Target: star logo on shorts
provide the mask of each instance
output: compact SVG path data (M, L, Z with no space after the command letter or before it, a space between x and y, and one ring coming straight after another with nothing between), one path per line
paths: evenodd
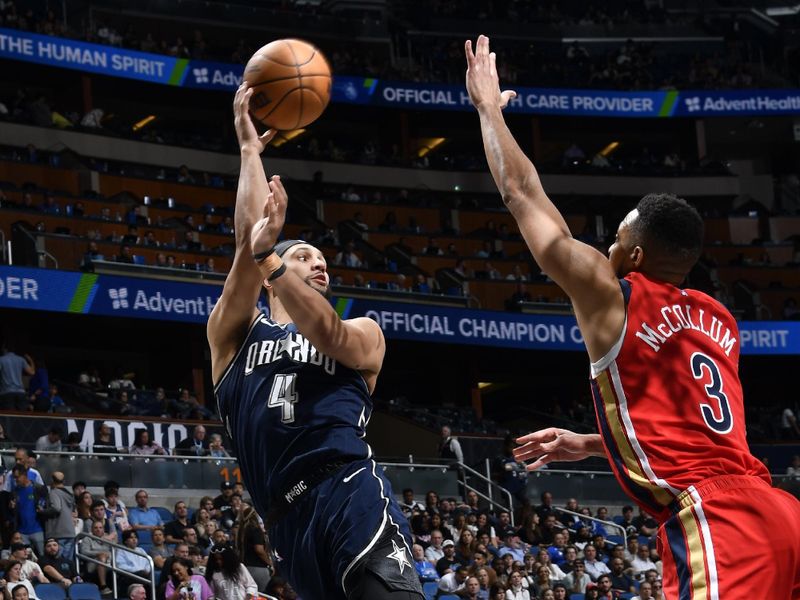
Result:
M397 561L397 562L402 575L406 566L410 567L412 566L408 559L404 548L399 547L394 540L392 540L393 548L393 552L386 557Z

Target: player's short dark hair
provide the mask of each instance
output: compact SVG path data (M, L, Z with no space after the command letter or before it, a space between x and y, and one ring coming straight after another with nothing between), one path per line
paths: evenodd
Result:
M684 200L672 194L661 193L659 194L648 194L641 199L637 205L638 217L631 225L631 231L636 241L647 245L648 249L662 256L671 258L674 263L690 266L696 262L702 252L704 233L704 223L698 211Z

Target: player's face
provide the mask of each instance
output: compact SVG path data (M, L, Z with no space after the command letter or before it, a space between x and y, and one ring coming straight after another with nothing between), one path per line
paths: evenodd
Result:
M299 244L292 247L284 254L283 259L288 269L293 271L309 286L324 295L327 294L330 281L327 272L327 263L324 256L321 251L308 244Z
M623 277L629 273L635 268L631 258L631 254L634 245L630 231L631 225L638 216L638 211L634 208L623 220L620 224L614 242L609 249L609 260L614 271L617 277Z

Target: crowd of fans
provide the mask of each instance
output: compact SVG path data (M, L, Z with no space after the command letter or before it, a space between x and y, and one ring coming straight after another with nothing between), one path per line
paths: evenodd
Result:
M724 51L704 54L697 53L670 59L666 53L657 53L652 45L629 42L611 51L571 46L559 53L558 42L544 43L504 41L498 59L502 69L501 78L509 84L638 89L679 86L690 87L751 87L761 83L756 73L748 67L743 42L731 35ZM177 35L165 37L156 31L140 31L129 21L115 29L110 16L104 22L96 19L72 24L55 13L12 0L5 0L0 11L0 25L187 59L226 61L243 64L264 41L245 34L234 42L225 41L217 32L188 25ZM565 27L577 27L620 37L630 25L657 27L681 25L696 31L705 31L698 15L672 14L664 10L660 2L623 2L619 6L587 7L579 3L569 8L553 3L526 3L505 2L465 3L444 1L417 11L407 7L405 12L415 23L414 30L426 30L430 18L439 20L482 17L498 23L527 23L548 26L554 33ZM392 60L388 52L378 47L352 48L351 44L328 45L325 49L336 73L414 81L463 81L463 41L455 37L411 35L401 31L394 33L396 45L410 48L412 60L405 62ZM292 3L291 11L305 10L311 19L324 13L325 8L319 4L309 3L300 7ZM278 3L273 8L289 10Z
M67 588L83 581L95 582L104 596L111 594L111 543L118 544L114 563L126 572L118 575L118 590L139 593L131 574L149 579L152 572L157 582L158 597L172 600L181 586L193 589L197 599L239 600L258 590L282 599L294 598L290 588L280 577L280 563L273 563L261 523L240 483L222 482L218 497L204 496L196 504L178 500L171 509L151 506L148 489L138 489L134 494L135 506L125 506L117 482L108 481L101 492L90 492L82 481L67 482L62 471L41 474L27 449L16 448L13 466L4 473L0 495L2 554L5 586L25 585L31 598L36 598L36 585L54 583ZM607 523L611 518L604 506L591 511L570 498L565 508L582 516L558 512L549 491L543 494L540 506L523 508L519 526L513 526L510 513L483 506L475 492L468 492L464 499L442 498L433 490L418 498L411 489L404 489L401 506L414 536L410 559L423 582L434 584L439 594L454 593L465 598L493 598L524 599L569 598L571 594L584 594L588 598L616 598L638 592L641 599L660 598L660 561L653 542L656 523L645 514L634 517L632 507L625 507L616 521L626 531L627 545L616 543L623 539L591 516ZM178 445L189 454L210 446L195 433ZM77 550L81 559L77 571L73 559ZM92 534L76 543L78 533Z

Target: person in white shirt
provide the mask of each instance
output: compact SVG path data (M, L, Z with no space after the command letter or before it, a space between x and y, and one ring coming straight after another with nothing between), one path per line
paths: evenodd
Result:
M238 555L230 545L215 546L211 549L210 556L205 576L207 581L213 589L215 599L220 600L249 600L256 597L258 593L258 586L253 578L241 562Z
M530 592L522 586L522 575L518 570L514 570L509 577L509 586L506 592L506 600L530 600Z
M597 559L597 551L593 544L587 544L584 549L584 563L586 568L586 572L595 582L600 575L611 573L610 570L605 563Z
M435 565L440 559L444 557L444 553L442 545L443 543L443 535L441 531L437 529L431 530L430 539L430 544L425 551L425 558L430 562Z
M144 550L138 546L138 536L134 530L128 530L123 533L123 544L130 550L122 550L117 553L116 558L116 566L129 572L145 576L149 574L151 570L150 559Z
M658 570L656 565L650 558L650 552L647 544L640 544L637 552L637 556L631 561L631 565L634 577L638 580L643 579L645 572L649 570Z
M445 594L449 594L457 592L464 589L466 581L468 577L468 569L465 567L459 567L456 571L445 574L439 581L438 586L440 593Z

